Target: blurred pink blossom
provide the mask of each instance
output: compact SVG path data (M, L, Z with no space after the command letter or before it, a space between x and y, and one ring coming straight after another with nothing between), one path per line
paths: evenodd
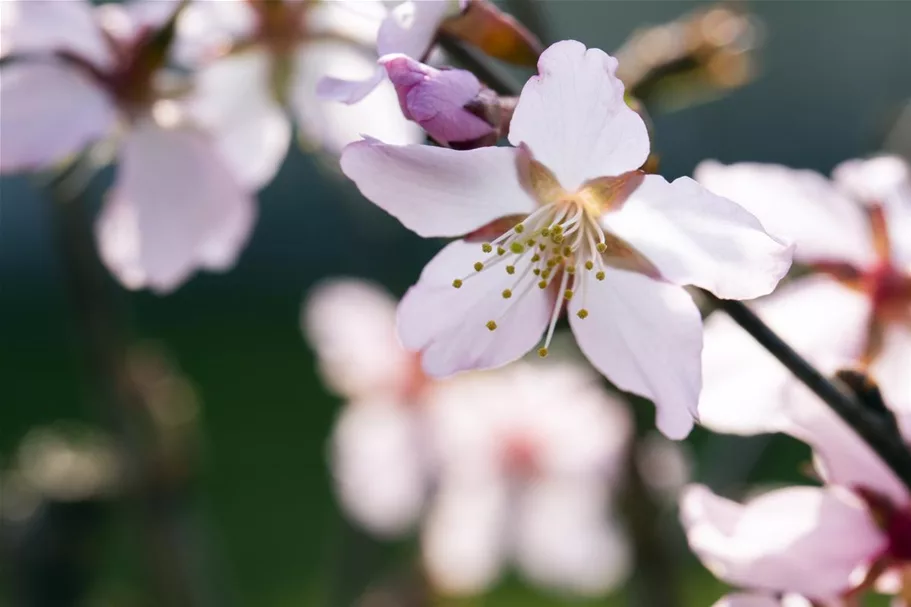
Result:
M628 569L626 540L610 512L630 434L630 421L624 407L612 400L584 370L566 363L546 366L521 362L499 371L463 375L449 380L434 380L421 373L416 355L404 351L395 340L395 302L376 287L355 280L336 280L317 287L304 307L303 323L328 385L346 400L332 434L331 462L341 503L350 516L375 533L388 536L402 535L420 522L424 564L431 581L444 593L476 594L493 584L509 561L538 584L585 594L600 594L622 581Z
M0 69L0 131L0 173L49 168L82 151L87 145L110 138L117 140L119 166L112 190L95 226L101 259L125 286L167 292L177 287L199 269L224 270L232 266L250 234L256 215L255 200L217 157L206 134L186 121L181 106L167 97L161 81L165 44L157 35L171 17L178 3L150 1L95 8L87 1L40 2L27 0L6 0L0 20L0 53L11 60Z
M740 593L734 593L725 596L714 604L713 607L812 607L812 604L804 598L797 595L786 595L780 598L769 595Z
M538 75L526 83L512 119L509 138L516 147L485 147L463 152L427 146L397 146L370 139L347 146L341 158L342 169L368 198L423 237L470 235L447 246L428 264L399 307L399 335L407 349L421 352L424 371L439 378L461 371L497 367L522 357L546 335L540 355L545 356L564 303L578 344L594 365L620 388L655 400L658 428L669 437L681 438L690 431L701 384L702 327L700 313L682 285L698 285L728 298L750 298L769 293L790 267L790 248L766 234L756 218L731 201L714 195L686 177L672 182L638 171L649 155L649 140L644 121L625 104L623 84L615 77L616 59L573 40L553 44L540 58Z
M795 259L810 271L753 305L754 310L796 350L825 371L858 366L868 371L880 386L886 400L897 412L911 413L911 184L907 165L897 158L883 157L865 161L848 161L835 169L832 182L813 172L770 165L704 163L697 168L696 177L713 191L736 200L756 215L772 234L795 242ZM778 429L778 410L804 391L782 366L724 316L714 315L707 321L703 356L704 388L699 407L701 423L718 431L748 434Z
M175 56L178 61L195 69L191 109L195 117L216 134L220 150L245 184L256 189L270 182L283 162L292 136L292 117L308 147L336 153L346 144L359 139L362 133L401 143L418 142L424 137L419 128L401 117L392 85L385 83L355 107L323 100L316 96L317 82L329 74L351 79L374 73L378 66L371 50L386 11L381 1L336 0L331 2L219 0L193 0L179 19Z

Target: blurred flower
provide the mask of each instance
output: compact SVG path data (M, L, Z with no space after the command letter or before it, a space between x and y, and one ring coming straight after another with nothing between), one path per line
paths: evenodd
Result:
M430 136L443 145L478 143L489 145L496 143L497 133L492 125L478 114L483 102L481 96L484 91L479 81L471 72L455 69L439 70L400 54L383 56L380 60L397 92L401 109L405 117L419 124ZM491 103L496 103L498 97L490 91L486 96Z
M759 316L808 360L825 370L854 365L867 370L878 382L886 399L896 411L911 412L911 381L907 378L911 362L911 183L907 165L896 158L883 157L865 161L848 161L835 169L832 182L815 173L771 165L702 163L695 172L698 179L715 192L738 201L757 216L772 234L795 242L795 257L809 272L752 306ZM777 427L777 412L800 390L789 373L727 318L714 314L707 322L703 356L704 388L699 407L701 423L718 431L751 434Z
M604 592L624 579L628 564L625 538L611 516L612 493L619 482L623 454L630 434L630 421L624 407L610 399L585 371L567 364L544 367L523 362L496 372L470 374L439 382L422 375L416 355L404 351L395 340L395 302L374 286L349 280L328 283L315 289L304 309L303 323L328 384L348 400L333 430L331 462L342 505L352 517L377 534L392 536L406 532L424 515L422 542L425 567L435 586L448 593L477 593L493 583L510 560L528 576L542 585L593 594Z
M637 170L648 157L649 141L644 122L623 101L623 85L615 78L616 61L602 52L571 40L554 44L540 57L539 74L526 84L511 122L509 140L518 147L487 147L461 152L429 146L393 146L371 139L349 145L341 157L342 169L368 198L423 237L470 235L447 246L426 266L417 284L406 295L399 308L399 334L406 348L421 351L424 370L438 378L466 370L496 367L520 358L546 336L540 355L545 356L564 302L578 343L593 364L620 388L655 400L658 426L667 436L680 438L689 433L700 389L701 316L681 284L702 286L725 298L751 298L770 292L790 266L790 249L767 235L753 215L684 177L672 183Z
M514 63L533 65L540 53L540 44L534 36L513 18L500 12L495 5L487 0L407 0L391 4L379 28L376 40L377 56L400 54L419 61L425 59L440 34L472 44L492 56ZM320 97L351 103L359 102L382 81L385 75L383 68L375 68L369 77L353 80L343 78L327 77L318 82L317 90Z
M331 2L242 0L223 1L193 0L178 22L175 56L180 63L196 68L191 107L192 114L215 133L220 151L248 187L259 188L270 182L282 163L291 140L291 118L296 122L307 145L336 154L347 143L359 139L362 133L402 143L417 142L424 137L418 128L401 117L392 87L387 83L354 108L318 99L316 92L317 82L328 74L356 78L373 73L378 67L368 48L374 44L385 10L381 1L336 0Z
M736 593L727 595L715 603L713 607L812 607L811 603L804 598L797 595L786 595L782 597L774 597L770 595L739 593Z
M187 122L180 105L168 98L160 77L172 31L175 2L134 3L96 8L80 0L45 2L14 0L5 3L0 27L3 56L12 59L0 68L0 131L0 173L50 167L83 150L88 144L117 135L119 168L112 190L97 222L96 231L101 258L125 286L167 292L177 287L198 269L224 270L232 266L251 232L256 213L255 200L235 179L213 152L206 134Z
M817 398L805 390L778 413L776 430L795 436L812 446L816 471L826 487L789 487L771 491L741 505L716 495L703 486L690 486L681 499L681 516L693 549L711 571L728 583L775 592L795 592L823 602L849 593L859 594L878 582L891 568L900 569L911 562L911 496L905 486L857 434ZM906 440L911 439L907 413L899 419Z

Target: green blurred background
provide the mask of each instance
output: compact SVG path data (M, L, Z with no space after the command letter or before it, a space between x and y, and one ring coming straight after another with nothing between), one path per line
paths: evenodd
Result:
M412 544L380 545L362 536L342 519L334 503L325 459L326 439L339 403L322 389L298 327L299 305L308 288L321 278L339 274L368 277L401 294L440 243L421 241L363 200L332 171L330 162L293 152L275 181L261 193L261 216L252 241L235 269L226 275L200 275L169 297L125 293L137 335L162 345L194 385L202 402L200 478L192 497L192 532L206 548L205 574L212 582L213 604L276 607L346 603L370 578L381 579L407 571ZM663 175L684 176L702 159L770 161L827 171L839 161L879 150L911 95L911 1L763 1L748 6L764 23L758 79L710 103L654 116L654 148L661 153ZM32 178L0 179L0 467L8 464L20 441L34 427L72 420L101 424L77 334L73 326L51 226L51 204ZM705 3L682 1L610 1L553 0L539 3L548 40L574 38L609 51L618 47L637 27L669 21ZM799 466L808 456L803 446L784 440L710 438L698 431L690 441L696 450L696 477L720 490L737 492L746 479L779 482L801 478ZM103 566L83 604L94 606L154 605L142 590L142 566L130 517L115 508L104 511L89 540ZM509 579L491 595L466 605L546 605L566 603L564 598L538 594ZM684 557L686 605L710 605L724 590L693 561ZM97 205L110 173L97 180L89 193ZM6 551L3 571L11 574L17 553ZM651 424L651 409L639 408L645 422ZM678 540L668 511L668 536ZM10 601L0 587L0 606Z

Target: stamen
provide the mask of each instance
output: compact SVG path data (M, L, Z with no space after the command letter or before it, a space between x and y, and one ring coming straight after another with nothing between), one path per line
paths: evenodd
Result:
M588 259L585 263L585 269L590 271L593 269L594 265L593 261L589 260Z
M495 321L491 320L486 323L486 326L491 332L496 330L497 328L497 324Z
M463 282L461 279L454 279L452 283L452 286L457 289L462 287Z
M484 243L483 245L482 243L482 251L485 253L491 253L493 249L492 245L488 243Z
M502 297L505 299L509 299L512 295L512 291L509 289L504 289L502 293Z
M482 271L484 268L484 263L479 261L475 263L473 267L474 267L475 271L478 272Z
M595 276L597 280L602 281L604 280L605 276L605 272L603 271L598 271Z
M577 313L577 317L581 319L584 319L588 317L589 313L586 308L581 308Z
M515 254L522 254L525 250L525 246L521 243L517 242L513 242L510 246L510 250Z
M506 268L506 272L511 275L513 275L515 272L515 266L511 265L507 265Z
M514 228L515 233L519 234L523 233L524 229L524 225L522 223L518 223Z

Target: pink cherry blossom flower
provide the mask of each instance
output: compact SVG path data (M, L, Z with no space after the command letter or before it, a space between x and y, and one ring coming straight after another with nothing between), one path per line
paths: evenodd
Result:
M553 44L541 57L538 75L525 84L511 123L509 141L517 147L485 147L463 152L427 146L394 146L372 139L350 145L341 156L341 167L365 196L423 237L469 235L448 245L426 266L417 284L406 295L399 308L399 334L406 348L421 352L424 371L437 378L466 370L497 367L523 356L546 335L540 354L545 355L564 306L579 345L591 362L620 388L655 400L658 426L668 437L684 437L691 428L701 381L702 324L698 309L681 285L698 285L726 298L753 298L771 291L790 266L790 249L764 232L758 220L733 202L712 194L687 177L672 182L638 171L649 154L649 137L642 119L625 104L623 84L615 77L616 60L572 40Z
M812 607L811 603L804 598L797 595L786 595L782 597L774 597L770 595L739 593L734 593L725 596L714 604L713 607Z
M307 146L336 154L345 145L360 138L362 133L401 143L419 142L423 136L420 129L400 116L394 91L387 82L354 107L323 100L316 96L317 82L329 73L353 78L377 70L376 59L367 49L375 43L378 28L386 12L381 1L347 1L316 2L293 0L266 1L256 0L193 0L179 19L175 56L179 62L195 68L195 86L190 105L193 115L216 135L220 151L245 183L257 189L271 181L283 161L292 137L291 117L296 123Z
M797 593L824 604L848 596L857 596L882 582L885 575L911 564L911 496L903 484L854 431L802 386L779 412L771 431L782 431L811 445L818 475L827 484L823 487L789 487L773 490L741 504L716 495L699 484L686 489L681 500L681 515L692 549L715 575L731 584L774 593ZM911 439L908 415L897 412L905 440Z
M898 411L911 411L911 383L907 374L911 364L911 186L907 166L896 158L880 158L868 161L849 161L834 170L834 182L810 171L800 171L772 165L703 163L696 171L697 178L716 193L734 198L757 216L772 234L794 240L796 260L805 265L810 272L786 285L770 297L759 300L753 306L758 315L806 358L827 372L847 366L864 368L876 379L887 401ZM743 334L728 318L712 316L707 322L703 361L705 385L699 407L701 423L718 431L751 434L774 426L778 408L787 403L796 382L778 362Z
M113 137L118 143L118 169L116 179L95 227L101 259L125 286L165 292L176 288L198 269L225 270L232 266L251 232L256 216L255 199L236 182L230 171L215 155L206 134L183 120L179 104L165 98L157 80L163 61L161 41L155 37L164 23L172 16L177 3L138 3L94 9L82 0L51 2L12 0L4 3L0 31L3 42L0 52L11 60L0 69L0 132L0 173L49 168L96 142Z
M587 372L566 362L545 367L521 362L506 369L436 381L421 372L417 356L400 348L395 335L395 302L377 287L354 280L335 280L316 288L304 308L303 326L318 356L319 367L329 386L348 401L341 411L331 437L331 463L340 500L346 512L367 529L384 536L400 536L420 523L424 565L434 584L445 593L471 594L489 587L510 561L536 583L584 594L601 594L624 579L628 564L626 540L610 513L631 428L626 409L608 397Z

